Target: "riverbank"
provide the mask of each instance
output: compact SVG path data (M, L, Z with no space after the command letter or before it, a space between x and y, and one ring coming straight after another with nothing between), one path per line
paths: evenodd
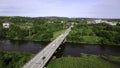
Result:
M66 43L72 44L76 44L87 45L94 45L107 46L120 46L120 44L106 44L94 43L85 43L79 42L75 41L77 42L70 41L66 41Z

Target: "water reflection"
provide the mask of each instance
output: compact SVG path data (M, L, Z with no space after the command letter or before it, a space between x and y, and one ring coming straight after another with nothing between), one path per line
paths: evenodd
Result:
M103 45L105 46L97 45L90 45L76 44L66 43L60 46L61 47L60 51L59 49L57 55L60 55L57 57L64 56L69 56L67 55L76 56L80 56L80 53L94 54L101 55L111 55L120 56L120 46L111 46ZM25 41L21 41L7 40L0 40L0 50L8 51L12 51L25 52L35 53L35 54L37 53L45 47L48 43L49 42L37 42Z
M80 53L95 54L98 55L111 55L120 56L120 46L110 46L104 45L106 46L94 45L87 45L77 44L73 44L67 43L65 46L67 47L65 48L63 56L69 56L67 55L76 56L80 56Z
M56 51L53 56L56 56L56 58L59 58L63 56L65 48L66 47L65 44L61 44Z
M20 41L16 41L10 40L12 41L8 40L1 40L0 43L0 50L11 51L16 51L23 52L27 52L36 53L46 46L48 43L36 42Z

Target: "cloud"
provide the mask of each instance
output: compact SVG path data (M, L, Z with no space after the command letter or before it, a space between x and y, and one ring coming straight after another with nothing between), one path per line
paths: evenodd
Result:
M101 1L95 0L89 0L91 1L85 0L0 0L0 13L1 17L3 14L4 16L8 15L17 16L15 15L24 16L59 16L76 17L120 17L120 15L117 14L120 12L120 4L119 6L120 0L99 0Z
M102 1L99 3L93 6L92 11L94 12L93 16L99 17L103 17L116 18L120 18L120 14L119 16L120 12L120 3L119 5L120 1L120 0L106 0Z

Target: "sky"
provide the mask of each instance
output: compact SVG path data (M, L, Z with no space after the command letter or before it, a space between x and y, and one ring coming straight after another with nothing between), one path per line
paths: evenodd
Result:
M52 16L69 17L82 17L99 18L120 18L120 0L0 0L0 16L24 16L35 17L48 16Z

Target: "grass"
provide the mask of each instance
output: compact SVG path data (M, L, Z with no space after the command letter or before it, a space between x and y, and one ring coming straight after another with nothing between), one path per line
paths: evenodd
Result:
M53 32L53 38L51 40L57 39L55 38L57 37L64 32L65 32L65 30L61 30L59 31Z
M97 44L100 40L100 38L96 36L81 36L82 39L83 37L83 42L89 44L89 43L93 44Z
M67 42L73 43L77 43L90 44L98 44L100 42L101 38L96 36L81 36L77 37L72 37L76 39L69 40L68 38Z
M69 57L71 56L67 57L64 57L57 59L52 60L48 65L47 68L118 68L118 66L116 66L99 58L99 56L93 55L88 56L85 54L83 54L82 57Z
M115 62L120 62L120 56L108 56L108 59Z
M120 63L120 56L100 56L105 59L113 62L116 62Z

